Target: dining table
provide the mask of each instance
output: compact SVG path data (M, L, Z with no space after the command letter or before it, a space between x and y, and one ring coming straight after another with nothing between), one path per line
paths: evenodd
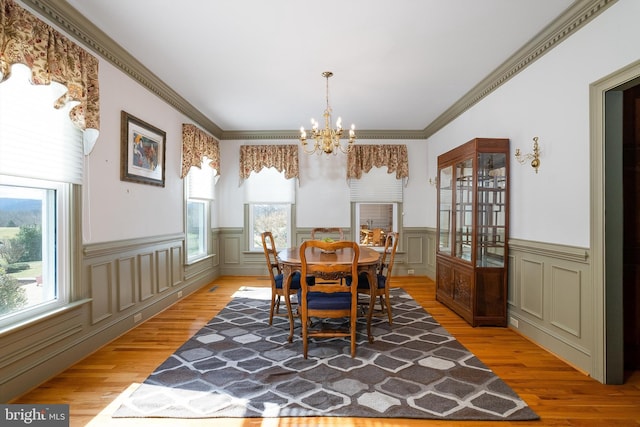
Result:
M368 281L371 287L369 306L367 313L367 333L370 344L373 342L373 338L371 328L375 299L377 282L376 278L378 266L380 261L381 253L370 247L359 245L360 252L358 260L358 274L365 272L368 276ZM291 283L291 278L295 272L301 272L301 266L300 251L299 247L291 247L278 252L277 256L282 269L283 277L283 286L285 301L289 319L290 331L288 339L292 343L294 329L294 319L289 290ZM306 253L306 259L308 264L328 263L333 264L350 264L353 256L351 248L341 249L331 253L327 253L317 248L309 248Z

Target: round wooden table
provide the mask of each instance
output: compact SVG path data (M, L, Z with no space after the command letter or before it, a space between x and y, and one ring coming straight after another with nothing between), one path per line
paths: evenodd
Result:
M373 342L373 337L371 331L371 323L375 299L377 282L376 277L378 264L380 259L381 253L369 247L364 246L360 246L360 255L358 261L358 272L366 272L368 276L368 280L371 287L369 307L367 315L367 331L369 342ZM301 264L299 247L292 247L280 251L277 255L283 271L283 287L285 299L290 325L289 343L292 341L294 330L294 322L289 293L289 289L293 273L297 271L301 271ZM347 264L351 263L352 253L352 249L347 249L339 250L335 253L328 254L322 252L316 248L309 248L306 254L307 263L313 264L316 263L342 263Z

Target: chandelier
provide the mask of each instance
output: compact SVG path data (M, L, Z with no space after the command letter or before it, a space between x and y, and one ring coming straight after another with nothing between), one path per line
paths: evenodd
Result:
M334 74L329 71L325 71L321 75L326 78L326 108L323 114L325 123L324 129L318 129L319 124L315 119L311 118L312 127L311 132L311 136L315 141L312 149L308 149L307 134L303 126L300 129L300 139L304 152L308 154L319 153L333 154L336 155L340 150L344 153L348 153L356 139L355 132L355 125L352 124L349 130L349 138L346 148L341 145L340 139L343 133L342 122L340 116L337 120L335 129L331 129L331 114L332 110L329 104L329 78Z

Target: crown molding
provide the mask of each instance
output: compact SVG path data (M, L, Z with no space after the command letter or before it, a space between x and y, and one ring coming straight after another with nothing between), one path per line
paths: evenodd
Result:
M293 139L298 140L300 136L300 132L296 130L280 130L264 131L260 130L254 131L244 131L223 131L221 140L286 140ZM357 138L363 140L375 140L382 139L387 140L410 139L424 139L422 130L357 130ZM347 139L346 135L343 139Z
M224 140L278 140L299 139L299 131L291 130L267 130L245 131L239 130L241 131L223 131L221 139Z
M424 138L428 138L452 121L461 114L470 108L561 42L585 25L618 0L577 0L562 14L548 25L539 33L513 55L481 81L424 129Z
M106 34L83 16L66 1L56 0L18 0L31 10L44 17L61 28L85 46L118 68L169 104L193 120L209 132L219 138L222 133L222 129L204 115L159 78Z
M257 131L224 131L149 70L107 35L74 9L70 4L63 0L18 0L18 1L57 25L103 58L108 61L219 139L224 140L251 140L298 139L298 132L293 130ZM492 92L544 54L589 22L618 0L576 0L569 8L502 64L480 82L431 123L422 130L358 130L358 139L427 139Z
M424 139L424 130L368 130L365 129L361 130L357 130L357 139L376 140L380 139L387 140L405 140Z

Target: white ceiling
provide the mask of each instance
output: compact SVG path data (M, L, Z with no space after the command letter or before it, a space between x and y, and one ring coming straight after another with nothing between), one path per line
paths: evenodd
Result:
M329 99L335 118L342 116L345 128L354 122L357 129L380 130L422 130L543 29L574 2L569 0L328 0L313 2L304 0L66 0L70 4L224 131L294 130L303 125L309 129L311 116L321 121L325 103L325 80L320 74L327 69L335 74L329 81Z

